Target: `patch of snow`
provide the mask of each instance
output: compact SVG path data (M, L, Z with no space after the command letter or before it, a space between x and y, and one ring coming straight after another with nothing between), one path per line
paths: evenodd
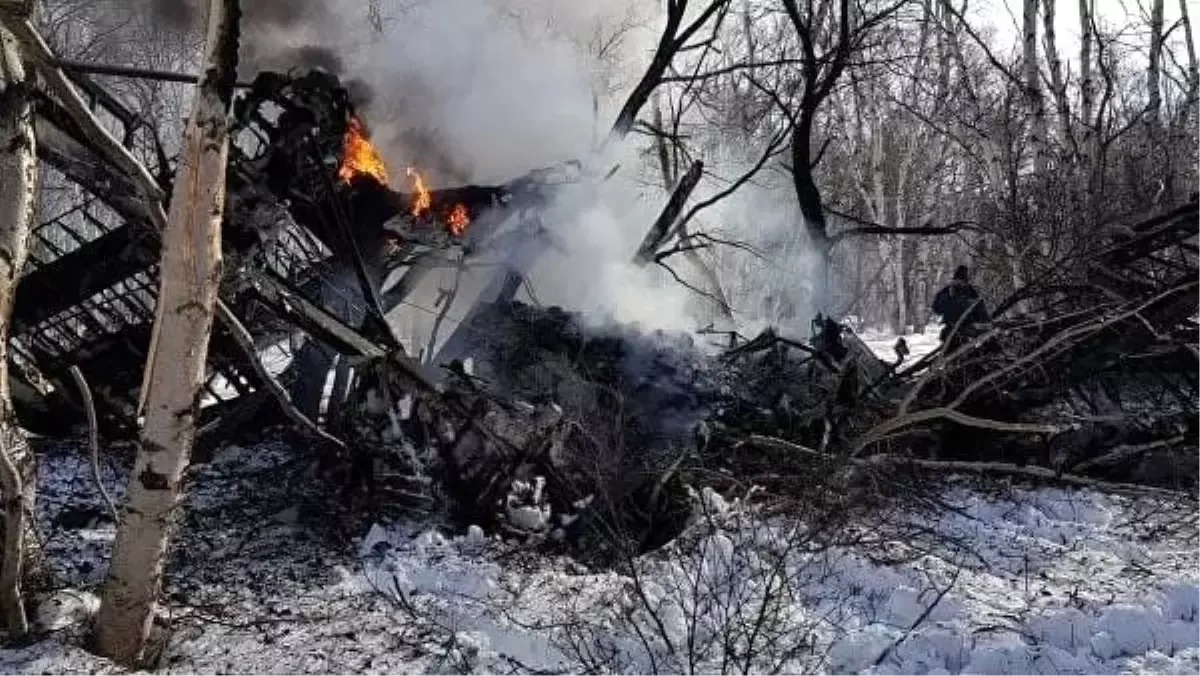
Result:
M448 581L443 590L415 586L410 600L445 626L490 639L473 668L497 670L515 660L534 669L626 672L719 671L726 659L749 659L750 670L823 671L834 673L1171 673L1197 670L1196 553L1186 542L1147 539L1141 534L1152 528L1128 500L1087 491L1017 490L1002 498L959 488L944 496L950 510L912 518L944 539L928 553L897 564L880 564L853 546L811 554L789 546L797 531L786 519L747 518L744 506L726 504L727 525L714 528L714 519L699 522L678 542L635 561L637 576L578 572L546 558L534 572L502 565L470 545L475 536L445 539L436 559L423 559L419 540L390 551L387 565L404 568L409 578L421 570L437 571ZM763 607L770 607L770 642L747 639ZM771 594L773 574L790 579L786 594ZM1144 574L1132 579L1131 564Z
M894 349L899 337L903 337L909 349L909 353L900 369L916 362L939 347L941 326L932 324L926 327L924 333L907 332L900 336L892 332L873 329L867 329L855 333L875 355L886 362L894 363L897 356Z
M268 446L223 449L194 479L165 590L171 636L158 669L166 673L486 673L535 671L633 673L746 671L852 673L1200 673L1200 582L1194 529L1195 505L1080 490L950 487L941 495L942 509L907 514L898 533L925 534L916 539L871 531L833 547L811 547L803 523L785 515L765 516L747 503L702 488L692 493L699 516L678 540L615 571L595 571L473 527L458 535L429 522L358 523L352 549L327 503L307 503L314 478L291 464L288 449ZM107 559L113 527L83 519L83 526L50 532L46 546L66 589L37 608L37 619L53 632L31 645L0 649L0 671L7 673L106 673L120 670L80 647ZM92 509L98 504L85 456L77 451L41 456L39 509L49 524L68 509ZM521 506L536 505L537 480L524 485ZM119 488L119 473L105 479ZM72 555L91 563L77 568ZM316 537L324 527L336 537Z
M39 628L48 631L57 631L76 625L85 625L98 610L100 603L99 597L89 591L70 589L64 589L55 592L40 602L36 608L35 620Z

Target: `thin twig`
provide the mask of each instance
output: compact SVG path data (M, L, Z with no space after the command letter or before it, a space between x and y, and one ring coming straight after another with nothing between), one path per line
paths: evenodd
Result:
M119 511L104 484L99 463L99 437L97 415L91 390L84 375L77 365L73 365L68 368L71 375L79 392L86 414L89 427L88 439L91 469L94 481L101 497L109 510L115 524L120 524Z
M944 597L955 585L962 569L959 568L955 570L954 575L946 587L939 591L938 595L934 598L932 602L910 626L901 637L885 648L873 663L878 668L894 649L898 647L910 636L912 632L926 620L932 612L940 603Z
M267 369L258 356L250 333L233 312L224 302L218 299L216 305L216 311L222 322L246 354L252 367L266 388L277 402L283 412L304 431L319 439L329 443L342 451L346 449L346 443L323 430L293 405L287 392L279 382Z

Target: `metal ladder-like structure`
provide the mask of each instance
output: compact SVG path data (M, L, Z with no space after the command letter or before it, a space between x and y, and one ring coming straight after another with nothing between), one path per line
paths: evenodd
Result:
M62 432L63 413L78 405L67 371L77 365L93 386L103 432L109 436L126 436L136 432L136 403L152 325L158 285L158 244L136 192L119 171L105 163L54 97L41 93L38 102L39 157L52 180L67 185L69 206L37 225L32 233L31 253L14 301L10 357L16 382L15 404L24 424L35 432ZM289 218L283 221L269 246L252 246L254 254L245 252L257 233L226 241L226 262L247 268L226 273L222 294L250 329L258 346L288 350L297 326L284 315L306 307L310 318L365 350L369 342L305 300L304 289L322 274L322 265L332 253L321 237ZM233 404L263 390L249 357L218 322L211 337L202 423L223 416ZM130 149L159 159L151 168L168 194L173 162L163 152L152 129L86 77L74 75L75 85L88 95L92 113ZM274 139L237 134L230 155L230 191L264 178L255 168ZM332 144L340 143L340 130L325 130ZM234 127L243 132L254 126L243 121ZM263 307L287 310L270 316ZM265 293L262 285L246 282L268 280ZM247 117L258 112L242 108Z

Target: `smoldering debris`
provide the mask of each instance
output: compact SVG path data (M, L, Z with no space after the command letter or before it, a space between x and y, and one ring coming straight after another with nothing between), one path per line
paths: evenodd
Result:
M851 335L842 339L851 346L837 352L789 349L770 333L730 351L699 342L692 334L642 330L615 324L598 326L578 313L514 302L488 306L471 321L469 359L448 364L442 395L414 395L411 381L396 369L367 370L351 401L351 447L369 452L376 483L366 491L374 509L411 511L415 502L410 488L424 480L430 492L422 499L426 508L445 508L458 522L500 529L514 536L570 546L580 555L601 557L656 548L674 538L692 517L691 488L701 484L729 490L750 477L774 473L811 477L800 490L820 492L837 474L825 471L838 462L796 456L783 462L774 451L745 446L748 435L783 435L816 443L829 403L865 389L889 368Z

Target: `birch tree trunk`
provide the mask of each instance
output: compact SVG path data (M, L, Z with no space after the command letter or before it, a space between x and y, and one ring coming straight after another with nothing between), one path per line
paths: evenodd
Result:
M36 494L36 462L27 438L18 424L12 405L8 373L8 347L11 316L16 289L28 255L28 242L36 209L38 172L30 90L31 84L22 62L22 51L17 40L7 28L0 27L0 62L5 88L0 97L0 208L0 490L3 500L3 560L0 566L0 611L5 629L14 637L28 632L28 624L22 601L22 585L32 574L38 560L34 513Z
M1093 77L1092 42L1093 38L1092 15L1092 0L1079 0L1078 8L1080 24L1080 115L1085 131L1091 128L1095 101L1095 81Z
M1164 165L1165 171L1159 174L1160 186L1153 200L1156 206L1164 197L1168 205L1172 200L1174 189L1173 183L1174 167L1173 157L1175 149L1165 143L1162 115L1161 73L1164 35L1164 0L1152 0L1151 4L1149 56L1146 77L1147 99L1146 127L1150 149L1160 166Z
M1070 113L1062 62L1058 51L1056 29L1056 0L1043 0L1044 8L1043 16L1044 38L1044 48L1048 65L1053 98L1055 104L1059 141L1065 147L1072 147L1073 141Z
M1096 86L1094 76L1092 51L1093 37L1092 14L1093 0L1079 0L1080 40L1079 65L1080 113L1081 129L1077 147L1079 166L1078 182L1085 199L1085 206L1088 214L1095 212L1095 197L1093 193L1092 178L1094 174L1093 163L1097 157L1096 149L1098 130L1094 128L1094 117Z
M1025 80L1025 99L1032 118L1030 133L1030 144L1032 150L1035 170L1040 173L1047 168L1048 150L1048 126L1046 117L1045 106L1040 84L1040 70L1037 53L1037 22L1038 0L1023 0L1023 61Z
M140 660L150 631L172 526L182 496L180 482L193 445L210 332L220 277L220 232L227 160L227 115L236 71L238 0L210 0L204 66L183 141L182 166L176 178L163 242L156 346L146 366L145 419L138 456L119 527L96 626L96 647L101 653L128 665Z
M1180 137L1185 143L1191 139L1189 131L1194 131L1195 127L1188 124L1199 111L1200 97L1200 61L1198 61L1194 38L1187 7L1189 0L1180 0L1180 24L1184 30L1184 41L1188 57L1187 68L1187 88L1184 102L1176 116L1174 133Z
M1151 7L1150 30L1150 44L1146 83L1147 91L1147 120L1150 125L1152 133L1156 134L1160 124L1161 98L1160 76L1163 47L1164 0L1152 0Z
M1189 115L1195 112L1200 92L1200 70L1192 27L1188 11L1188 0L1180 0L1180 23L1184 30L1184 40L1188 57L1187 80L1188 86L1185 104L1181 117L1185 125Z

